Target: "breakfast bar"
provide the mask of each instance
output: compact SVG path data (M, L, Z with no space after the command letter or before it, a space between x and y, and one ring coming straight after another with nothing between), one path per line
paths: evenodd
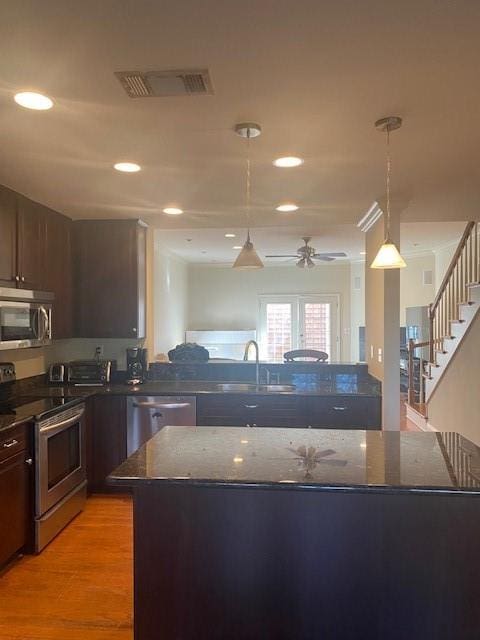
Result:
M134 488L135 640L255 640L260 638L280 640L346 639L392 640L478 638L480 627L480 448L456 433L420 433L349 430L166 426L110 475L110 484Z

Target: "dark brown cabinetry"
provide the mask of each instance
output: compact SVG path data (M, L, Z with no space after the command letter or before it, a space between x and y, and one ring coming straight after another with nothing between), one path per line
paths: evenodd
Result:
M54 339L67 338L73 336L73 298L72 229L72 220L54 211L46 210L46 290L54 292L52 334Z
M305 425L306 418L303 407L305 401L301 396L289 395L271 395L266 396L250 394L210 394L197 396L197 425L202 426L259 426L300 427Z
M30 450L27 425L22 425L1 434L0 435L0 566L21 549L29 542L32 518L31 499L31 469Z
M271 394L267 396L258 395L224 394L210 394L197 396L197 425L202 426L261 426L331 428L368 429L379 429L381 425L381 399L376 397L358 396L311 396Z
M146 311L145 304L145 286L146 270L145 263L146 241L146 226L135 220L82 220L74 223L75 240L74 244L76 299L76 334L80 337L103 338L145 338Z
M46 255L46 217L44 208L39 204L19 195L17 201L17 271L19 278L18 286L25 289L36 290L45 290L47 284Z
M93 398L90 405L87 409L87 469L89 489L94 490L104 487L106 476L127 458L126 396L109 396L101 395Z
M307 398L308 426L319 428L377 429L381 428L381 399L376 397L360 396L319 396Z
M71 244L71 220L66 217L7 188L0 186L0 286L53 292L55 296L52 329L53 338L67 338L73 335L72 305L73 297L72 257Z
M16 230L17 226L16 211L16 193L4 187L0 187L0 286L5 287L15 287L17 271L16 264L16 242L17 234Z

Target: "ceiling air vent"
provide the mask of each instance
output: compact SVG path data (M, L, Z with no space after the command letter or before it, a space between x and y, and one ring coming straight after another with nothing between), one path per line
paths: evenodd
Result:
M206 69L199 70L195 69L185 70L153 71L143 72L138 71L132 72L114 72L129 97L134 98L178 96L185 95L213 95L213 89L209 73Z

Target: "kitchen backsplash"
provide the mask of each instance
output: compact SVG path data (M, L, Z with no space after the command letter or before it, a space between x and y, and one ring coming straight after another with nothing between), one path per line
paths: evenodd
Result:
M0 352L0 362L13 362L16 368L17 380L46 373L50 364L54 362L61 362L79 359L90 359L94 357L96 346L103 346L103 353L102 358L116 360L118 369L126 369L126 348L132 346L142 346L143 341L124 339L95 339L76 338L72 339L54 341L52 345L40 348L5 350Z

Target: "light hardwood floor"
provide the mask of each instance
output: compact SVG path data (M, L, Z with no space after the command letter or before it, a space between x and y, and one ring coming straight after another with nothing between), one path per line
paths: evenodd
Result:
M133 592L132 502L128 496L109 495L89 497L86 508L39 556L23 556L0 575L0 640L132 640Z

